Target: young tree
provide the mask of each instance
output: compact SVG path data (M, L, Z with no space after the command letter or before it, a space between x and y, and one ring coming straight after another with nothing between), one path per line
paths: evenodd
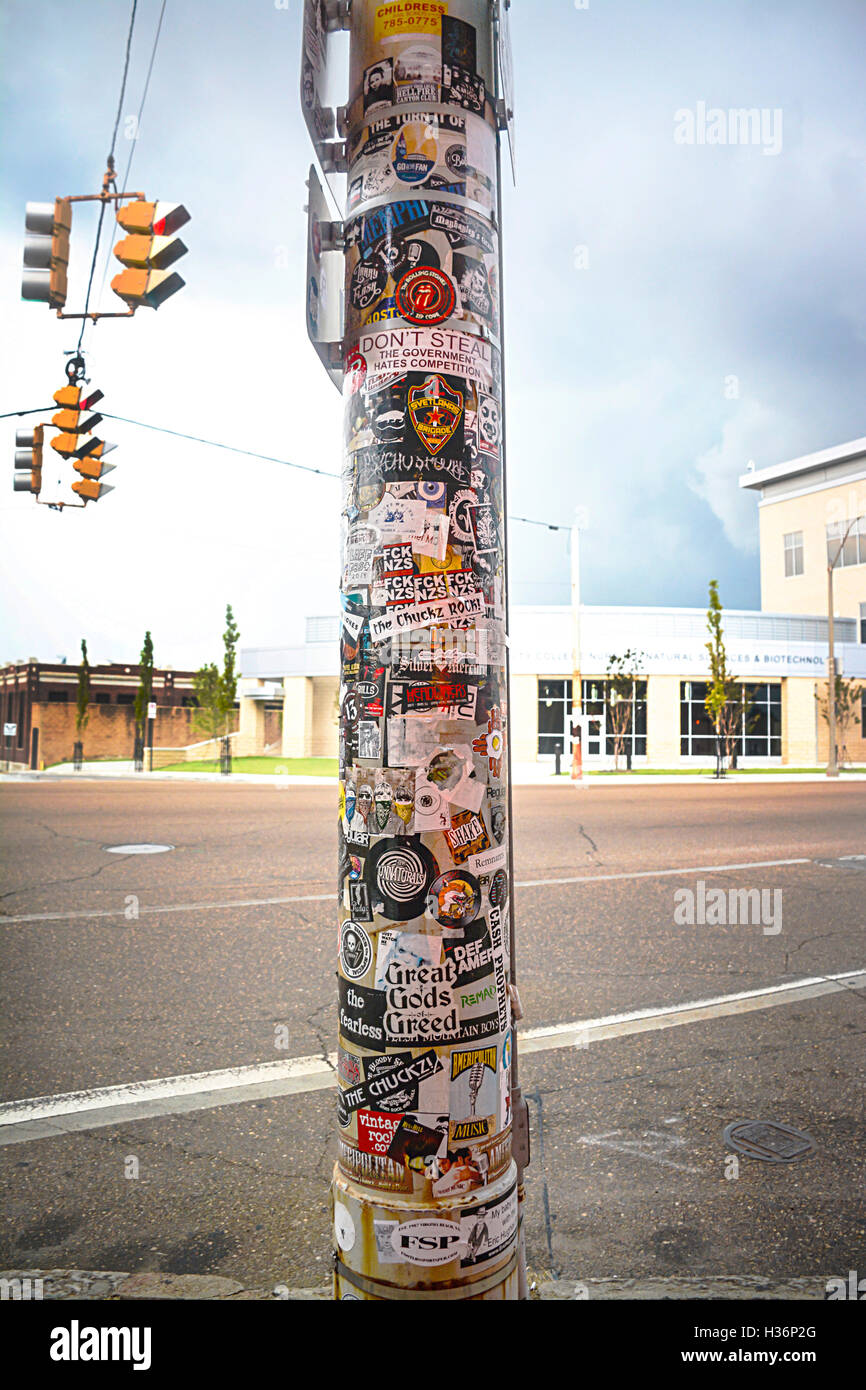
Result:
M194 718L195 727L206 732L208 737L215 740L229 733L232 722L237 691L236 650L240 633L229 604L226 610L226 628L223 635L224 652L222 673L213 662L203 666L194 677L194 688L199 707Z
M847 731L852 727L860 724L860 716L857 710L866 689L837 673L835 679L835 715L837 740L841 748L845 748ZM822 720L830 726L829 689L817 696Z
M711 679L705 701L705 707L715 730L717 751L717 776L724 776L726 758L729 762L734 754L736 742L747 716L749 703L744 690L728 667L722 628L722 606L718 592L718 581L712 580L709 585L709 607L707 613L707 621L710 640L705 644L709 655Z
M234 707L237 693L236 650L239 634L231 606L227 604L226 613L226 628L223 635L224 652L223 669L220 683L221 691L221 710L225 735L230 732L230 725L233 721Z
M147 710L152 698L153 676L153 644L150 631L146 631L143 646L140 656L140 678L135 700L134 713L136 728L136 737L143 740L145 734L147 719Z
M194 690L198 705L193 718L193 725L198 731L206 734L209 739L216 740L220 737L223 719L220 674L215 664L211 663L202 667L194 676Z
M631 731L637 680L640 676L642 653L628 649L621 656L611 655L607 665L605 695L607 716L612 732L614 744L615 770L619 769L619 759L624 749L626 738Z
M86 640L82 639L81 646L82 661L79 667L77 695L76 732L80 741L89 719L88 707L90 700L90 665L88 659Z

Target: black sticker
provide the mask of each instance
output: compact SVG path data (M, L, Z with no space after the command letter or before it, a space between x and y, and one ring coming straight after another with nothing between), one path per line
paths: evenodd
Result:
M443 938L445 959L453 962L456 970L458 988L490 975L493 968L493 952L486 918L480 918L455 931L447 931Z
M381 1049L385 1044L383 1019L385 1007L385 995L383 991L371 989L338 977L340 1009L339 1028L341 1035L357 1045L373 1050Z
M367 878L374 910L394 921L409 921L424 914L428 888L438 873L438 866L432 854L418 836L399 838L387 838L376 843L367 857Z

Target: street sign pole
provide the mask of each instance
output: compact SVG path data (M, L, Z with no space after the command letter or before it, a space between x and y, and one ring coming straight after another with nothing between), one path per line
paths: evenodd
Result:
M500 133L514 143L506 0L430 0L422 5L396 0L305 0L301 100L325 183L311 169L306 302L307 332L344 402L338 929L338 1156L332 1189L337 1300L514 1300L526 1296L518 1200L529 1155L527 1112L517 1084L514 1026L520 1010L514 983L508 736L507 616L499 169ZM339 110L328 107L330 43L341 26L349 29L349 95ZM341 198L346 180L343 220L331 219L327 197Z

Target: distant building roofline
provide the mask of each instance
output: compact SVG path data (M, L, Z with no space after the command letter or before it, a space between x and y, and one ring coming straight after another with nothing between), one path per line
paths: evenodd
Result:
M740 476L738 485L742 488L759 489L768 484L777 482L848 461L861 455L866 459L866 436L856 440L761 469L750 471Z

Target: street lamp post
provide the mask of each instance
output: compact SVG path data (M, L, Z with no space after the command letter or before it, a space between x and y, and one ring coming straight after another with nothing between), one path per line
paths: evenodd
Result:
M828 578L828 706L829 742L828 762L826 772L827 777L838 777L839 773L836 745L836 672L834 618L834 571L852 528L857 522L856 518L849 522L834 556L829 560L827 568Z
M424 4L355 0L304 0L301 100L323 173L348 179L342 221L330 221L326 191L311 168L306 300L307 332L344 402L338 921L338 1158L331 1187L337 1300L515 1300L527 1296L522 1241L523 1172L529 1161L527 1108L518 1083L511 863L504 410L502 362L500 134L512 130L508 0L432 0ZM328 107L330 35L349 30L349 92L346 106Z

